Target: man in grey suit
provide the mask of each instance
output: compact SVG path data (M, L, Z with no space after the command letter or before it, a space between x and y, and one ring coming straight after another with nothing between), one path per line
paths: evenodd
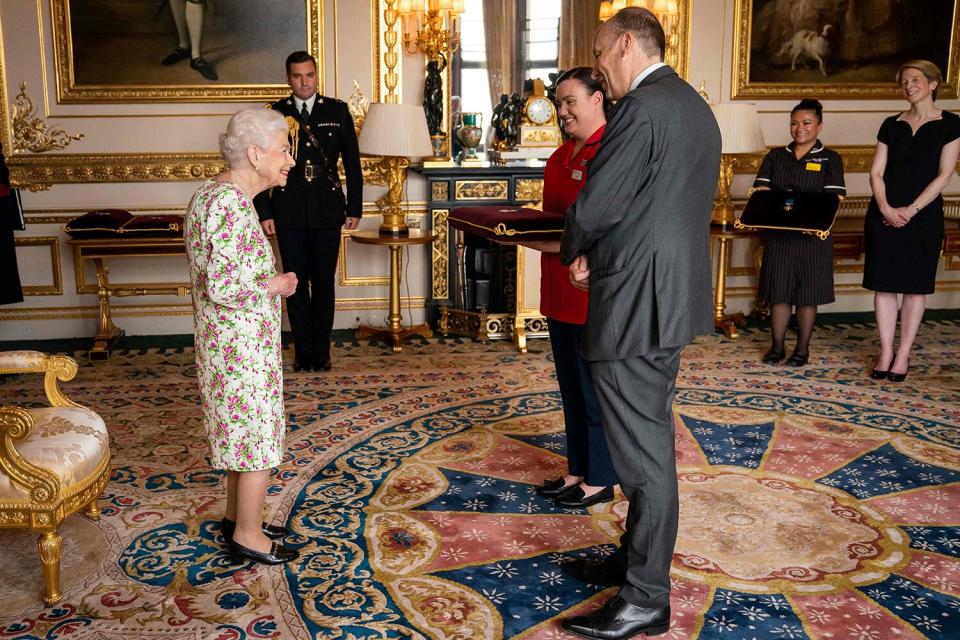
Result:
M591 368L609 447L621 487L630 504L619 549L602 562L576 560L564 566L573 575L589 582L621 585L619 593L597 612L563 621L565 630L589 638L613 639L664 633L669 629L670 567L677 533L679 509L672 404L681 350L695 335L712 332L709 225L719 170L721 141L717 122L704 99L663 62L664 32L652 13L642 8L624 8L598 29L594 39L595 71L610 98L617 101L610 113L599 151L590 166L589 179L568 213L561 245L560 259L570 266L571 282L589 292L589 309L581 349Z

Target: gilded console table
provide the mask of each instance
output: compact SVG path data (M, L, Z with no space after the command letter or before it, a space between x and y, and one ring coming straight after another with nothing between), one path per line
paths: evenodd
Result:
M448 166L410 167L428 180L428 215L432 233L438 238L433 243L431 265L431 297L427 304L427 318L444 334L466 335L484 341L490 339L512 339L521 352L526 352L526 337L547 337L546 324L537 307L529 303L526 293L534 286L539 290L539 261L526 259L537 254L521 247L505 249L503 255L510 251L516 257L507 260L503 272L510 304L496 309L468 309L466 303L464 267L463 260L467 242L462 234L451 234L446 217L455 207L496 205L517 206L535 205L542 201L543 172L544 162L533 161L517 166L501 166L485 163L463 166L452 163Z
M91 360L106 360L112 346L125 332L113 323L110 304L111 296L170 295L185 296L191 294L190 284L170 283L129 283L110 285L108 278L108 258L137 258L163 256L186 256L182 237L129 238L115 237L113 238L75 239L68 241L73 246L77 293L91 292L93 287L85 282L83 260L91 260L95 266L97 281L96 290L99 306L99 324L89 356Z

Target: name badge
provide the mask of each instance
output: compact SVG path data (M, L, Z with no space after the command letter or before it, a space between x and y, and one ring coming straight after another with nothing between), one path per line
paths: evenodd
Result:
M804 168L808 171L812 171L817 172L821 171L822 165L816 162L807 162Z
M583 172L580 170L573 170L571 174L571 178L574 180L581 181L583 178Z

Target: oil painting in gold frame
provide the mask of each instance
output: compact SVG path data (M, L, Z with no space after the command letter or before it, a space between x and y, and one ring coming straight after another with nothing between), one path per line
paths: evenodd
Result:
M795 0L736 0L734 20L733 98L792 98L875 99L903 97L895 83L896 70L904 61L920 58L936 63L945 77L938 95L943 98L957 98L958 66L958 0L911 0L907 2L891 2L887 0L821 0L817 2L799 2Z
M322 61L323 41L323 0L157 0L150 2L104 2L100 0L50 0L58 97L60 103L185 102L255 101L276 99L290 92L284 80L283 61L288 53L306 49ZM206 68L206 76L199 70L203 63L194 63L192 45L197 45ZM320 87L323 83L322 63L318 71Z

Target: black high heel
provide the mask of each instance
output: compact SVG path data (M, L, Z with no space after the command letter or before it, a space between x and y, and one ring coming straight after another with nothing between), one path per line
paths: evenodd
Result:
M873 369L870 374L870 378L877 380L887 379L890 370L885 370Z
M896 373L891 371L887 373L887 379L888 381L897 383L902 382L907 378L907 372L901 373Z
M243 546L231 540L229 544L229 549L232 560L235 564L248 560L269 565L276 565L285 563L294 560L299 556L299 552L285 547L275 541L272 542L271 550L265 553L256 551Z

